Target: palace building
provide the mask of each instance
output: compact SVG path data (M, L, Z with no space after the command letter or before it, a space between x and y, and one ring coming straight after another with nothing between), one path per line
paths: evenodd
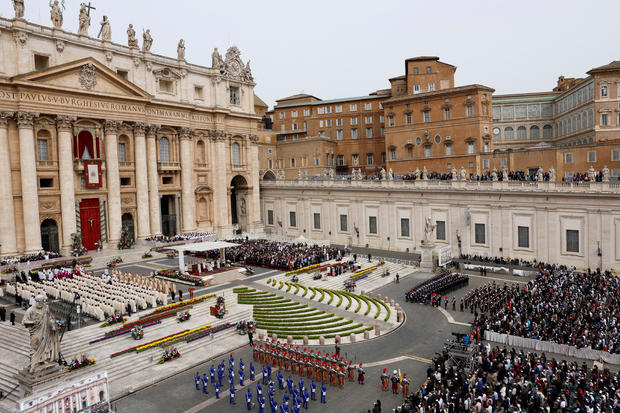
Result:
M146 32L142 49L138 48L132 26L128 30L128 46L114 43L104 35L102 40L88 36L89 18L82 9L79 35L63 30L56 22L54 28L33 24L21 18L0 20L0 177L1 255L47 250L70 250L73 234L81 234L85 248L94 249L97 242L115 249L124 226L136 239L194 231L213 231L224 237L235 230L260 231L260 218L257 131L259 117L255 110L254 84L249 63L244 64L236 47L230 47L223 58L215 49L212 67L199 66L185 61L185 43L180 41L176 59L150 53L152 39Z

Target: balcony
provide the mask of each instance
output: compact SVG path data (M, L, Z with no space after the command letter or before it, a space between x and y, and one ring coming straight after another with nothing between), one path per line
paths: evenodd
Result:
M102 172L105 171L105 161L102 159L74 159L74 170L79 172L84 171L84 161L96 161L100 162Z
M119 163L119 169L124 170L133 169L134 167L134 162L122 161L120 162Z
M158 162L158 171L162 172L169 171L180 171L181 167L179 162Z
M37 161L37 169L42 170L53 170L57 169L58 163L57 161L45 160L43 161Z

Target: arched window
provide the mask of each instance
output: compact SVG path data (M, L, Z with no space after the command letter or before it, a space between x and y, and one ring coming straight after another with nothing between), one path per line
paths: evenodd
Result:
M530 127L530 139L539 139L540 137L540 130L538 126L536 125Z
M197 144L196 153L196 161L201 164L205 163L205 145L203 141L199 140Z
M517 139L522 140L528 139L527 138L527 130L525 126L519 126L517 129Z
M514 139L514 131L512 127L506 127L504 130L504 139L507 140Z
M544 125L543 130L543 138L552 138L553 136L553 127L550 125Z
M240 145L237 143L233 143L231 148L232 158L232 164L235 165L240 165L241 163Z
M170 144L168 138L164 137L163 136L160 140L160 146L159 150L160 154L160 162L165 163L169 163L170 161Z

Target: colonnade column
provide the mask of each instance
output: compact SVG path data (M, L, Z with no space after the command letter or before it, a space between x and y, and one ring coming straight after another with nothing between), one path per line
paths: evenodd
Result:
M108 194L107 198L108 204L108 224L109 232L108 243L112 245L117 243L120 239L121 235L121 218L122 212L121 208L120 185L117 137L119 122L115 121L106 120L104 124L105 142L105 153L107 184Z
M39 115L25 112L19 112L17 118L19 135L21 179L25 244L24 253L30 253L42 250L39 216L38 183L36 167L36 158L35 153L33 124L34 118Z
M159 182L158 178L157 161L157 155L156 140L157 132L159 128L150 124L147 129L146 139L147 151L147 168L148 178L149 206L150 225L151 235L161 235L161 225L160 202L158 187Z
M258 144L257 146L258 139L258 135L250 135L249 138L250 141L248 154L250 179L249 185L251 186L249 208L248 206L249 223L253 231L257 230L258 223L261 221L260 204L260 191L259 193L260 186Z
M223 233L229 229L230 221L230 211L228 201L228 185L226 157L226 150L225 145L226 135L223 130L212 130L209 135L215 144L214 171L222 176L213 176L213 186L214 190L213 197L213 207L216 227L220 230L220 236L229 235Z
M183 215L182 232L190 232L194 231L196 227L195 216L195 200L193 180L193 172L194 158L192 148L192 129L184 128L180 132L180 146L181 168L182 200L182 211Z
M17 253L16 240L15 221L11 166L9 154L8 133L8 120L15 115L11 112L0 112L0 182L3 182L0 186L0 217L3 217L3 227L0 233L0 255L10 255Z
M134 125L134 140L135 148L134 152L136 180L137 216L137 234L139 239L143 239L149 236L151 232L150 225L149 195L148 188L147 158L146 143L146 139L145 135L146 125L142 123L138 123Z
M62 230L62 248L71 248L72 244L71 234L76 233L75 191L74 182L73 152L72 149L73 144L72 127L72 119L67 116L58 116L56 120L58 141L58 149L61 208Z

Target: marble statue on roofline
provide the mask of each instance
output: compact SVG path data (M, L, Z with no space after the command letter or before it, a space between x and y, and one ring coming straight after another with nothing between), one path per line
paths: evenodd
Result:
M50 0L49 5L51 9L50 12L51 19L52 23L55 28L61 28L63 23L63 14L58 0L53 0L55 1Z
M146 30L143 34L143 49L142 47L143 52L150 52L151 47L153 42L153 39L150 33L150 29L146 29Z
M88 36L88 30L90 26L91 22L90 16L89 16L86 5L83 2L80 7L79 17L79 21L78 34L81 35Z
M24 0L13 0L13 5L15 13L15 19L20 19L24 18L24 10L25 12L24 4Z

